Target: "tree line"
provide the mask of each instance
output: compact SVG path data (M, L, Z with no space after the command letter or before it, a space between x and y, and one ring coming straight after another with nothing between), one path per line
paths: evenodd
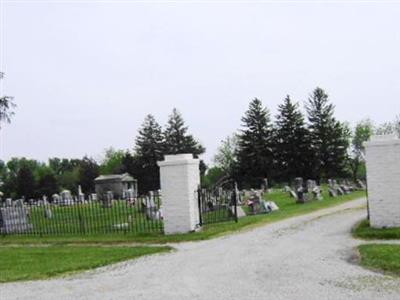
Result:
M159 190L159 169L156 162L162 160L165 154L193 153L196 158L205 152L205 148L189 133L181 114L174 108L164 129L157 122L153 115L147 115L134 142L133 151L115 150L111 148L106 150L104 159L100 162L86 156L81 159L51 158L45 163L30 159L22 158L13 158L7 162L0 161L0 170L1 190L4 197L21 198L39 198L44 195L50 197L64 189L68 189L76 195L79 184L85 194L94 192L94 179L100 175L129 173L138 180L139 193L143 194L151 190ZM204 174L206 167L203 161L200 165L200 171Z
M305 104L305 114L297 103L287 96L278 107L278 112L273 121L268 108L264 107L262 101L256 98L252 100L242 119L242 129L222 142L214 158L215 166L208 171L205 181L208 186L223 176L227 176L239 182L241 187L259 187L263 182L264 178L268 178L269 182L282 183L289 183L296 177L315 179L319 181L331 178L365 178L364 148L363 143L368 140L373 133L380 134L392 134L397 133L400 137L400 117L396 117L396 121L385 123L376 128L371 120L365 119L359 122L352 131L346 122L341 122L335 118L334 106L330 101L327 93L322 89L318 87L312 91Z
M277 115L273 119L268 108L264 106L261 100L256 98L249 102L249 106L242 119L242 128L222 142L214 158L215 166L208 169L204 162L200 161L200 171L203 186L210 187L223 177L234 179L242 187L259 187L265 178L274 183L288 183L296 177L311 178L319 181L329 178L365 178L364 152L363 143L369 139L372 134L400 134L400 115L392 122L388 122L376 127L370 119L361 120L352 131L348 124L335 119L334 105L330 101L327 93L323 89L316 87L305 102L304 113L298 102L287 96L279 106ZM94 179L101 174L121 174L127 172L137 179L140 194L159 189L159 170L157 163L167 154L193 153L196 158L205 152L205 148L190 134L183 118L177 109L173 109L164 128L158 123L153 115L147 115L138 131L132 150L106 150L103 160L99 162L86 156L81 159L51 158L46 163L24 158L14 158L6 163L0 160L0 189L5 197L18 198L24 196L28 198L38 198L43 195L50 196L66 188L76 194L79 184L85 193L94 193ZM15 104L12 97L5 96L0 99L0 122L9 122L14 113Z

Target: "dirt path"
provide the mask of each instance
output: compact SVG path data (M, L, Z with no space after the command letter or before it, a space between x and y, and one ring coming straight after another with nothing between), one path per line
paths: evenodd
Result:
M177 244L177 252L146 257L69 277L45 281L13 283L0 285L0 299L171 299L353 299L400 299L400 279L382 275L365 269L350 262L354 255L354 248L363 242L351 238L350 230L353 225L365 217L366 211L358 207L365 205L365 200L356 200L342 205L262 227L246 232L208 241Z

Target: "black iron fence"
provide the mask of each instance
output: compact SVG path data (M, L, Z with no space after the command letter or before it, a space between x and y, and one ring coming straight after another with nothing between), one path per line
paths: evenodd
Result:
M198 197L199 213L200 225L231 221L238 222L237 213L238 194L235 189L225 190L219 189L211 191L204 189L200 189L197 191Z
M60 204L42 202L26 203L20 202L7 205L3 203L0 208L0 233L3 235L17 234L22 235L64 235L71 234L80 235L116 233L131 233L135 234L152 233L159 233L163 232L163 228L162 213L160 209L161 199L157 193L152 193L148 196L136 198L129 200L85 201L79 202L69 201L65 201Z

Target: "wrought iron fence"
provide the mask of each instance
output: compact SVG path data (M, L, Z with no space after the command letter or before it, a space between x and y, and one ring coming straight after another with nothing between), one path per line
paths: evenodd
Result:
M204 189L200 189L197 191L198 197L199 213L200 225L231 221L238 222L237 214L237 210L238 194L235 189L227 190L218 189L213 191L211 191Z
M0 210L0 233L4 235L16 234L21 235L66 235L70 234L79 235L88 235L114 233L131 233L135 234L154 233L159 233L163 232L163 228L162 213L160 209L161 199L157 193L152 193L148 196L136 198L129 200L90 201L83 201L79 203L71 201L66 201L60 204L39 202L29 203L14 203L10 205L3 204Z

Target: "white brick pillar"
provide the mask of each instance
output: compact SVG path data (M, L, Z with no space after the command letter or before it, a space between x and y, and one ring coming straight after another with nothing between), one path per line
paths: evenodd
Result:
M195 230L199 222L198 201L196 191L200 183L199 159L194 159L192 154L180 154L176 155L166 155L163 160L157 163L160 168L160 179L162 199L162 205L164 221L164 230L166 234L185 233Z
M370 222L371 226L376 228L391 227L400 227L400 140L393 136L374 136L370 141L365 144L366 148L366 157L367 179L369 207Z

